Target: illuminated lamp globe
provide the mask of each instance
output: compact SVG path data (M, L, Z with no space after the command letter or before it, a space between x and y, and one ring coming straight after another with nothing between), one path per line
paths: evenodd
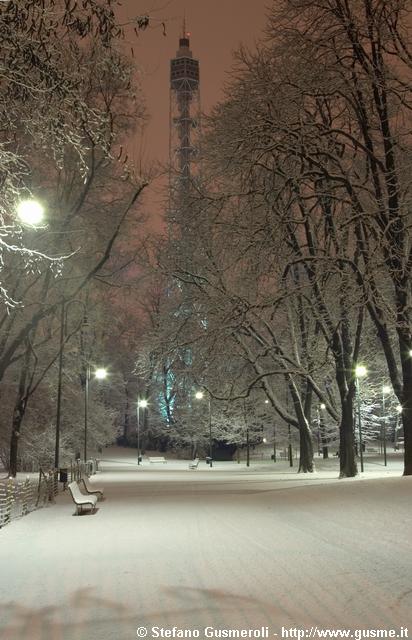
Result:
M148 401L145 399L141 399L143 400L140 400L138 404L139 404L139 407L146 408L147 408L148 404Z
M367 370L365 366L363 365L357 365L355 370L355 374L358 379L367 375Z
M28 225L35 226L41 224L44 218L44 208L37 200L24 200L19 203L16 209L19 220L23 223Z
M97 368L94 374L96 379L102 380L106 378L107 376L107 370L104 368Z
M195 398L199 400L203 398L204 396L203 392L201 391L197 391L195 394Z

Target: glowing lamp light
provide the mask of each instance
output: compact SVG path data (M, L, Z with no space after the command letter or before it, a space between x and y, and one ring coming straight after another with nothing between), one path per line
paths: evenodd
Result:
M203 398L204 396L203 392L201 391L197 391L195 394L195 398L199 400Z
M402 413L403 409L401 405L397 405L396 408L396 410L399 414Z
M391 387L387 385L383 385L382 390L383 394L389 394L391 391Z
M140 400L138 404L139 406L139 407L143 408L147 408L148 404L148 401L145 399L141 399L143 400Z
M265 404L268 404L269 402L269 401L267 398L265 401Z
M357 365L355 370L355 374L357 378L365 377L367 374L367 370L365 366L363 365Z
M102 380L106 378L107 376L107 370L104 368L97 368L94 374L96 379Z
M320 404L320 409L323 410L327 409L326 408L326 405L323 403Z
M23 223L29 225L34 226L39 224L43 221L44 215L44 208L38 201L34 200L23 200L17 205L16 209L19 220Z

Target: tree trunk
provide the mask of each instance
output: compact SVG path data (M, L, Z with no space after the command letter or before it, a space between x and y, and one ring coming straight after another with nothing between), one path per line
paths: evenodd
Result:
M342 414L340 426L340 447L339 451L340 461L340 478L357 476L358 471L355 458L354 435L353 408L353 395L348 393L343 399L341 396L341 402Z
M17 395L13 412L12 425L12 429L10 445L9 464L9 476L15 477L17 473L17 465L19 441L22 422L24 417L27 404L27 398L26 385L30 356L30 347L27 345L25 356L21 364L20 374Z
M20 432L19 430L21 422L21 418L19 422L16 414L14 414L12 424L12 432L10 444L9 465L9 469L8 471L9 477L16 477L17 471L17 464L18 448Z
M404 434L404 470L403 475L407 476L412 475L412 410L408 407L404 409L402 417Z
M309 427L306 421L304 425L300 425L299 429L300 443L300 452L299 467L298 472L303 472L305 473L314 471L313 454L313 450L312 435Z
M17 473L17 467L18 451L21 428L25 412L26 398L20 398L16 403L13 413L12 428L12 432L10 444L9 471L9 477L15 477Z
M407 476L412 474L412 376L411 371L412 365L411 358L409 354L409 348L406 352L405 345L403 345L404 349L403 353L408 355L401 356L402 364L403 391L402 396L402 420L404 436L404 468L403 475Z

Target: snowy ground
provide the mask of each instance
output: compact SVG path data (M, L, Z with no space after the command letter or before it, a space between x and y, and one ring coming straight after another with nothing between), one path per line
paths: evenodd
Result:
M203 461L197 470L191 472L183 461L137 467L134 452L122 450L108 450L100 473L91 480L105 487L105 498L94 515L73 516L73 505L67 494L60 496L56 505L35 512L0 530L0 640L100 640L137 638L136 629L147 628L147 638L156 637L152 627L198 631L200 639L205 637L204 627L241 630L268 627L268 637L282 637L281 627L311 628L396 629L409 626L412 635L411 531L412 478L400 478L401 463L393 460L387 470L376 460L368 462L363 478L337 481L336 461L329 461L313 476L299 475L285 463L253 465L249 470L234 463L218 463L210 470Z

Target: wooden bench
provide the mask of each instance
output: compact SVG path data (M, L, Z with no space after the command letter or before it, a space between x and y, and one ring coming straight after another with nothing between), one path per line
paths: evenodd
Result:
M148 458L150 463L167 463L166 459L163 457L150 457Z
M85 490L87 494L96 496L98 500L103 498L103 489L104 488L93 485L89 482L89 478L86 476L82 476L81 481Z
M199 458L195 458L194 460L189 463L189 469L197 469L199 462Z
M81 515L83 506L91 507L92 513L95 509L97 501L97 497L94 495L87 495L82 494L78 485L76 481L72 481L68 486L71 496L76 506L76 515Z

